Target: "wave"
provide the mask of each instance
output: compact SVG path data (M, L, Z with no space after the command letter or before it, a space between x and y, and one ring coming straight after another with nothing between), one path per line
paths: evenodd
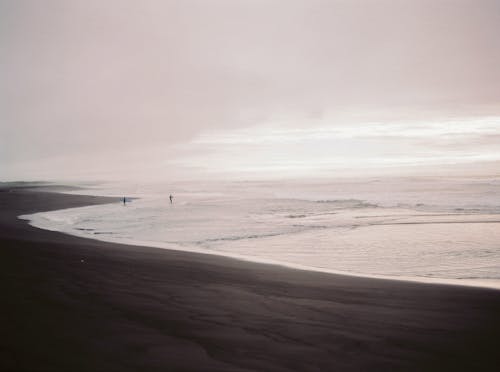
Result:
M337 206L337 207L348 208L377 208L378 204L368 202L364 200L350 199L327 199L323 200L318 200L314 201L317 203L328 204L333 204Z
M497 208L498 198L490 202L478 199L474 193L465 198L461 192L458 198L453 192L440 194L417 195L408 193L395 196L384 188L369 195L351 189L337 195L324 192L320 198L313 191L301 194L294 190L285 198L260 197L256 194L246 195L240 192L235 195L207 194L177 195L172 206L160 197L138 199L128 208L115 204L43 213L24 217L34 226L100 240L142 245L201 252L268 262L318 271L348 273L352 275L400 278L410 276L437 281L461 278L465 281L489 280L496 275L485 266L500 264L500 230L496 224L500 222L500 214L486 213ZM357 197L342 197L353 194Z

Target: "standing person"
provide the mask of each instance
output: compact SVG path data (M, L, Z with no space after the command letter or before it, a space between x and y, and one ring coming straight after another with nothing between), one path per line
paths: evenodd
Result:
M170 198L170 202L172 205L173 201L173 197L170 193L169 200Z
M124 195L123 200L123 204L125 207L126 203L126 198Z

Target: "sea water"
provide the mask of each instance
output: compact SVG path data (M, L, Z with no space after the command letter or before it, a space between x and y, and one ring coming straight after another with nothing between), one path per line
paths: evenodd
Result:
M457 178L419 177L413 178L358 179L303 181L193 182L148 185L106 184L95 186L81 193L117 196L116 203L40 213L21 217L37 227L99 240L221 255L242 259L288 266L300 269L374 277L482 286L500 288L500 177ZM124 206L119 199L124 196L134 198ZM172 204L168 199L171 192L174 197Z

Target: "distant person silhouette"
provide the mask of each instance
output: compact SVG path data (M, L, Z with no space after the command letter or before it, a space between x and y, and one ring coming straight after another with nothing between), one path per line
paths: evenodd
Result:
M171 195L169 197L171 205L173 202L173 196Z
M125 207L126 203L126 198L124 195L123 200L123 204Z

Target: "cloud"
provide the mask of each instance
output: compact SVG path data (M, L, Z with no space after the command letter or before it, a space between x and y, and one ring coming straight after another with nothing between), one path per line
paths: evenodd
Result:
M446 173L451 165L462 166L474 163L486 173L494 171L500 159L497 139L500 134L500 116L490 118L431 121L375 122L330 126L328 121L310 122L308 127L291 127L270 123L231 131L227 130L201 135L189 143L178 148L177 157L173 162L179 167L196 168L199 174L252 177L304 177L357 175L384 173L436 172Z
M275 120L307 126L311 118L338 118L329 125L336 126L348 121L354 127L365 121L408 117L412 119L467 115L497 114L500 100L500 48L498 36L500 29L500 4L495 1L245 1L216 0L212 1L20 1L0 1L0 165L13 167L16 174L23 175L23 164L41 162L39 167L54 169L53 159L77 158L98 159L103 168L114 169L116 159L108 153L133 153L135 157L150 148L169 148L211 131L229 131ZM66 169L57 170L62 176Z

